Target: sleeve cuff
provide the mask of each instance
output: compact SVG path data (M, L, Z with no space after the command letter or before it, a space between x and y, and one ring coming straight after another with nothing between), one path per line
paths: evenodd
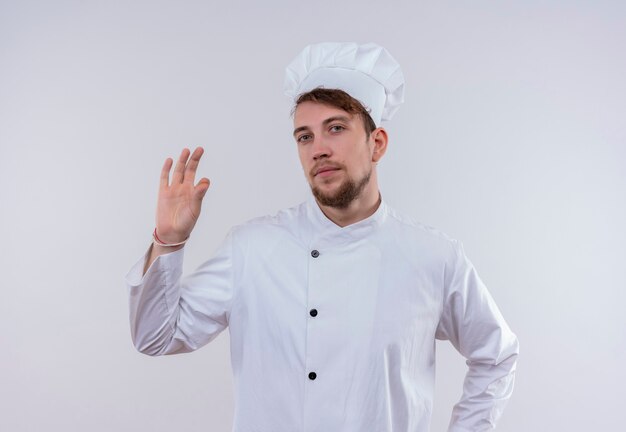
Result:
M184 247L176 251L161 255L157 257L148 269L144 275L143 272L145 264L149 257L152 250L152 243L142 257L138 259L125 276L125 281L129 287L134 287L142 285L146 278L157 272L161 272L174 273L177 269L182 269L184 254Z

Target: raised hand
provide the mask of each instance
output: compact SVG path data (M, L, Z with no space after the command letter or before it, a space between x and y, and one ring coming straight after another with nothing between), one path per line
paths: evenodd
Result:
M174 169L170 184L169 176L173 161L170 157L166 159L161 172L156 215L156 228L159 239L167 244L182 242L188 238L200 215L202 201L210 185L209 179L203 178L194 186L195 175L199 162L204 151L202 147L197 147L189 159L190 150L186 148L183 149Z

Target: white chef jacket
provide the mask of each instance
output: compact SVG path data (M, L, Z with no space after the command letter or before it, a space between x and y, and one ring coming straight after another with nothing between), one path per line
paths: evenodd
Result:
M142 277L143 267L150 251L135 264L126 277L130 298L130 320L133 343L140 352L150 355L176 354L196 350L211 341L228 326L235 391L234 432L428 432L431 417L435 374L435 339L448 339L467 360L468 368L461 400L453 409L449 432L476 432L492 430L511 394L519 344L459 243L433 228L410 220L382 202L371 217L342 228L327 218L312 197L304 203L271 216L254 219L232 229L215 255L192 273L181 278L184 249L159 256Z

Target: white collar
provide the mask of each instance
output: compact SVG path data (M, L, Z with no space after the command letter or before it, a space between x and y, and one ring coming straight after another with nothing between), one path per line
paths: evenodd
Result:
M307 198L306 207L306 216L311 225L313 238L315 239L326 238L334 243L363 238L368 235L385 221L388 213L388 208L381 195L381 201L378 207L374 213L368 217L352 224L342 227L336 224L324 214L312 194Z

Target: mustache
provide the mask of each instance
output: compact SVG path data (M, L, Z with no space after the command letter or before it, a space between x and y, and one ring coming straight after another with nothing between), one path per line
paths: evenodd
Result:
M342 169L345 167L341 164L335 163L322 162L317 164L310 170L310 176L313 177L322 169L328 169L326 168L337 169Z

